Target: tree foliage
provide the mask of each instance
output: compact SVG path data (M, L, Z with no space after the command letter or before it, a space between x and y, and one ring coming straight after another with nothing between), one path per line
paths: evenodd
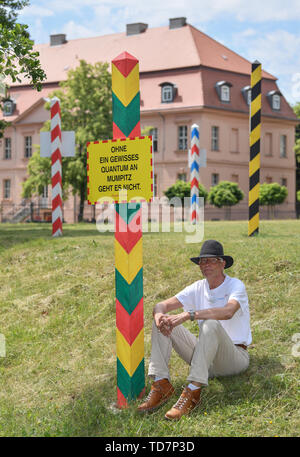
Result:
M169 200L170 200L175 197L179 198L180 199L182 204L184 203L184 198L186 197L190 197L191 191L190 183L181 180L177 180L175 184L169 187L164 193ZM204 199L205 203L207 198L208 194L208 193L204 186L200 183L199 184L199 197L203 197Z
M51 159L49 158L40 157L40 148L39 145L34 152L28 163L27 172L29 177L22 184L23 189L22 192L22 198L29 198L34 195L43 195L44 187L51 184ZM66 181L66 171L68 163L66 158L62 158L62 196L63 200L66 200L68 196L68 188L69 184Z
M219 208L231 206L235 205L244 198L244 193L239 187L237 183L226 181L222 181L216 185L211 188L208 197L209 203Z
M281 185L277 183L264 183L260 185L259 198L259 202L261 206L274 206L274 205L283 203L286 198L288 194L288 191L286 187Z
M46 79L46 75L40 65L39 58L39 53L33 50L34 43L30 38L27 25L18 23L17 20L18 12L23 8L29 4L29 0L1 0L0 5L0 75L6 78L10 78L12 82L21 82L20 76L22 75L29 79L30 84L39 91L42 87L42 81ZM0 135L2 136L4 130L9 123L4 120L0 120Z

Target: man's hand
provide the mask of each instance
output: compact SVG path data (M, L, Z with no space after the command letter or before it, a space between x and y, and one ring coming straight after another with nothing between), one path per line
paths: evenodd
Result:
M155 322L158 329L164 336L170 336L173 329L174 328L189 319L190 317L188 312L184 312L179 314L174 315L170 315L161 313L156 313L154 316Z
M188 312L181 312L183 313L173 315L169 315L165 316L165 326L166 324L169 328L170 326L171 332L176 326L180 325L191 318Z
M169 316L165 314L161 313L156 313L154 316L155 323L159 331L165 336L170 336L172 330L169 323L168 323L167 319Z
M173 327L172 321L169 320L170 316L166 313L177 309L182 308L182 305L175 296L163 301L156 304L153 310L153 315L155 323L158 329L163 335L168 336L171 334ZM177 322L176 325L180 325ZM187 313L181 313L184 314L189 314ZM176 316L172 316L173 318Z

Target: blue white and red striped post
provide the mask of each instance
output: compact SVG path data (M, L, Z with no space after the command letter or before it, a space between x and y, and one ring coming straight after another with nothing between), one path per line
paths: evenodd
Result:
M200 157L200 150L199 131L199 127L197 124L193 124L191 130L191 138L190 163L190 171L191 193L191 222L194 226L199 219L199 179Z
M58 97L51 98L51 164L52 198L52 237L62 236L62 157L62 153L61 155L62 147L61 120L60 103Z

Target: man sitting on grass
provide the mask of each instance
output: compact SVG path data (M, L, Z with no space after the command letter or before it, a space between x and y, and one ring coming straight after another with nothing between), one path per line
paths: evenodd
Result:
M218 241L208 240L203 243L199 257L190 258L193 262L200 266L201 272L205 279L196 281L173 297L156 304L153 311L154 320L152 330L152 348L148 374L155 378L149 394L146 399L137 409L142 412L149 412L155 410L168 400L174 393L174 389L171 383L168 366L172 348L177 352L182 359L190 365L188 384L178 400L170 410L165 414L165 418L172 420L180 419L184 415L189 414L200 402L201 386L208 386L208 378L213 376L234 375L246 370L249 364L249 355L246 348L251 342L251 336L248 299L244 284L239 279L228 277L223 271L233 265L232 257L224 255L223 247ZM196 318L200 329L198 339L181 324L188 320L194 321ZM184 311L178 314L170 315L166 313L183 307Z

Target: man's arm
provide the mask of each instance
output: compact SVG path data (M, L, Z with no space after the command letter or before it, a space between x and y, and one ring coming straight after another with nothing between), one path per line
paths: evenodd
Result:
M211 308L202 310L195 312L195 319L198 320L214 319L215 320L227 320L232 318L236 311L240 308L240 304L237 300L231 299L224 307L216 308Z
M218 320L227 320L232 318L235 313L240 307L240 303L232 298L224 307L216 308L212 308L201 310L195 312L195 320L205 320L209 319ZM170 335L173 328L179 325L188 320L190 320L190 316L189 312L185 311L181 313L174 315L163 315L163 321L164 325L168 330L168 336ZM182 304L179 305L182 307Z

